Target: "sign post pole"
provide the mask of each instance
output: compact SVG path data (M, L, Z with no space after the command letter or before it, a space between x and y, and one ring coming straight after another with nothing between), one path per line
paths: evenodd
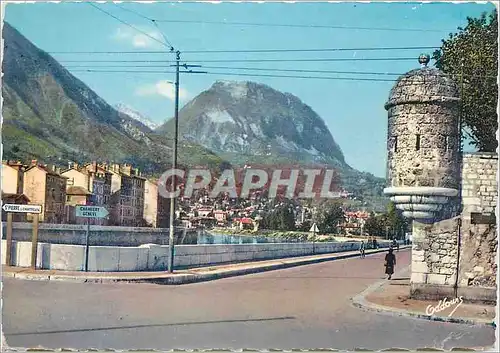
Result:
M85 254L85 272L88 272L89 252L89 243L90 225L90 218L88 218L87 221L86 237Z
M31 264L31 268L35 270L36 268L37 253L38 239L39 216L35 215L33 219L33 223L32 244Z
M79 217L87 218L87 224L85 246L85 259L84 268L85 272L88 272L89 252L89 247L90 225L90 218L106 218L109 214L106 208L98 206L76 206L76 216Z
M13 216L11 212L7 213L7 223L6 244L6 266L11 266L12 262L11 260L12 246L12 228Z
M11 258L12 246L12 227L13 217L12 213L23 213L34 214L33 223L32 250L31 259L31 268L36 269L37 250L38 240L38 228L39 218L38 214L42 213L42 205L14 204L5 204L1 207L7 214L7 225L6 248L6 266L11 266L12 264Z

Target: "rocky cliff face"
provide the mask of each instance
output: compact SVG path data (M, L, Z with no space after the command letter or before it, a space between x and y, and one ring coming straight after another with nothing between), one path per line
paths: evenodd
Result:
M8 23L4 23L3 29L4 47L2 92L3 96L3 144L5 157L24 160L34 158L47 162L65 164L67 160L83 161L93 159L132 163L148 171L161 171L169 164L171 159L171 141L153 133L151 129L135 119L116 110L62 66L52 57L35 46ZM220 158L209 151L195 144L181 146L180 152L186 164L207 161L217 163L221 162Z
M257 159L261 161L294 161L324 163L340 166L346 166L343 153L323 121L311 108L289 93L282 93L268 86L252 82L237 82L217 81L207 90L203 92L183 107L179 114L180 118L179 127L180 136L189 141L195 141L212 150L222 154L235 163L244 163ZM173 129L173 122L169 121L156 130L161 133L171 133Z

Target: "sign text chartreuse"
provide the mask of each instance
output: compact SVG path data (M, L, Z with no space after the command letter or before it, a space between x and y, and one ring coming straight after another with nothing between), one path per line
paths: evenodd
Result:
M76 209L76 215L77 217L90 218L104 218L109 215L109 213L106 208L97 206L77 206Z

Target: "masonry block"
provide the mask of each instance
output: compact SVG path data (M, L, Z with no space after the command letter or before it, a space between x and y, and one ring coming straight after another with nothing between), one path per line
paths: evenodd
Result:
M442 285L446 284L446 278L447 276L443 274L428 274L427 279L428 283L431 284L435 284Z
M429 271L429 269L427 263L424 261L412 261L411 267L411 271L414 273L428 273Z
M410 281L413 283L416 283L423 284L427 283L427 276L429 276L425 273L413 273L412 272Z

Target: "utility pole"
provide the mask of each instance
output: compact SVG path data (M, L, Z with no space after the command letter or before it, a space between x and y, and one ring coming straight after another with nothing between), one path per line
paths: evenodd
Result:
M208 72L202 71L194 71L189 68L200 67L202 65L196 65L180 64L180 58L181 52L176 50L176 64L171 66L175 66L176 73L175 86L175 102L174 123L175 121L174 134L173 152L172 161L172 169L177 169L178 148L179 110L179 84L180 68L181 66L186 70L181 73L203 74ZM175 205L176 207L175 197L172 197L170 201L170 216L169 239L169 250L170 254L168 262L168 272L173 273L174 264L175 230ZM174 193L176 188L176 178L173 174L171 187L172 185L171 193Z
M173 154L172 161L172 169L177 169L177 158L178 136L178 124L179 116L178 118L179 102L179 79L180 51L176 51L176 62L175 66L176 68L175 91L175 103L174 122L175 120L174 135ZM168 265L168 272L171 273L173 272L174 263L174 259L175 225L174 226L175 218L175 198L172 194L170 201L170 215L169 238L169 251L170 253ZM176 177L174 174L172 177L172 184L171 193L174 193L176 188Z

